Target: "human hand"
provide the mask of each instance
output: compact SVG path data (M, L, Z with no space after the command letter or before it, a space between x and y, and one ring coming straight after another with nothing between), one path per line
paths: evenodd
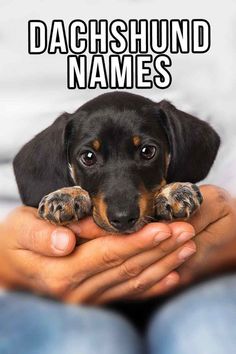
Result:
M196 234L195 240L197 247L197 253L193 257L180 267L178 271L180 275L180 284L187 284L207 276L211 276L217 273L235 269L236 265L236 199L234 199L224 190L218 187L211 185L204 185L200 187L200 189L203 196L203 202L200 209L196 213L188 222L194 227Z
M24 287L33 290L40 288L37 283L38 275L44 271L44 265L42 262L42 258L58 257L65 256L71 253L75 247L76 243L76 239L74 233L69 229L62 227L57 227L49 223L44 222L38 218L36 209L28 207L18 207L11 212L0 224L0 285L9 288Z
M181 264L195 252L195 246L193 241L189 241L193 236L194 232L192 226L181 227L181 223L177 224L171 238L171 228L167 225L159 223L150 224L135 234L129 235L104 235L104 230L98 230L91 219L85 220L79 224L81 235L85 238L89 235L100 236L75 248L75 234L69 229L52 225L37 218L36 210L28 207L21 207L14 211L0 226L0 277L2 284L8 287L22 287L67 301L72 302L97 304L117 299L135 297L148 297L166 290L179 280L178 274L173 270ZM55 249L53 243L59 234L60 230L67 240L61 243L61 250Z

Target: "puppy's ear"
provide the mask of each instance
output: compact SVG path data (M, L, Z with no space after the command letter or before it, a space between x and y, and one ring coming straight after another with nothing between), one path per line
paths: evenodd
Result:
M218 135L209 124L197 118L175 108L172 104L164 100L157 105L161 108L161 123L166 133L168 139L170 150L170 161L167 174L167 183L178 181L183 182L187 181L195 183L205 178L207 175L215 159L220 143L220 139Z
M67 158L67 145L69 130L70 114L65 113L56 119L54 123L36 136L24 146L16 156L13 163L14 170L18 187L23 203L27 205L37 207L43 196L59 188L72 185L72 182L68 173Z

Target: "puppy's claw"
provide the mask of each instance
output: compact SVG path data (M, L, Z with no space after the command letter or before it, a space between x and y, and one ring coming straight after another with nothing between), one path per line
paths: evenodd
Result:
M63 188L49 194L42 199L39 205L38 211L38 215L43 219L47 220L54 224L65 225L73 221L78 220L87 215L91 212L91 201L89 195L86 191L79 187L69 187L67 188Z
M159 220L188 219L199 207L203 200L202 196L199 189L196 185L189 183L173 183L167 185L163 187L159 194L156 195L154 203L155 215L156 219Z

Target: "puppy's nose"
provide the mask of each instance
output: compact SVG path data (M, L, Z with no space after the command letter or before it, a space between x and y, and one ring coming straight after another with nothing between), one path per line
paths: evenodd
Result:
M112 226L120 232L129 230L130 229L135 225L139 218L139 211L138 209L134 209L130 211L126 210L114 210L109 213L108 216L109 221Z

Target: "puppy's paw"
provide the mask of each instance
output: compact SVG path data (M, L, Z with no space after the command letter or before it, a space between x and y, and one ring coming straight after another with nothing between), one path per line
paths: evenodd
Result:
M91 200L88 193L80 187L66 187L53 192L45 196L41 201L38 208L38 212L39 216L43 219L49 220L53 224L65 225L69 223L80 219L87 215L91 212Z
M159 194L156 195L154 202L155 213L155 217L159 220L187 219L199 208L201 203L203 199L199 189L195 184L187 183L171 183L162 188Z

